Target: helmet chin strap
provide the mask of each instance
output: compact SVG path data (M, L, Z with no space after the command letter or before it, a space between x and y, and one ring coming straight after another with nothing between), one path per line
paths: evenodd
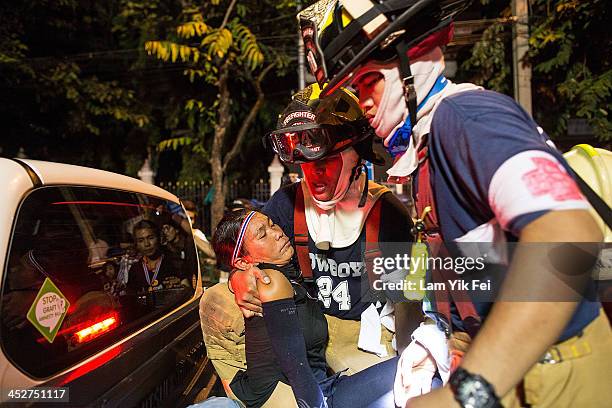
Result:
M369 177L369 176L365 162L361 161L361 167L362 171L364 171L366 176L362 194L357 208L361 208L365 206L368 193Z
M408 107L410 122L413 129L417 122L417 97L414 82L414 77L411 72L410 63L408 56L409 47L407 41L402 40L397 43L395 47L399 60L399 70L404 92L404 98Z
M367 199L369 179L369 173L368 175L366 164L360 156L357 163L351 170L351 183L358 180L362 171L365 173L365 182L359 203L358 204L358 208L364 207Z

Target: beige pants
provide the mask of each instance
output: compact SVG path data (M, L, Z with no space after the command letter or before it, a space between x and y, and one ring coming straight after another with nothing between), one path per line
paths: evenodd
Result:
M382 334L381 343L387 346L388 356L384 358L378 357L376 354L363 351L357 348L360 328L360 321L344 320L332 316L326 315L328 325L329 339L326 354L326 359L329 366L334 372L338 372L347 369L346 374L351 375L362 370L393 357L397 355L390 344L394 334L382 326Z
M530 369L524 379L524 386L525 402L535 408L552 407L556 408L571 407L612 407L612 391L610 375L612 371L612 332L606 316L602 309L599 316L584 329L582 336L575 336L559 344L569 355L575 349L577 357L564 358L562 362L552 363L539 363ZM503 406L508 408L521 407L521 402L514 389L502 399Z

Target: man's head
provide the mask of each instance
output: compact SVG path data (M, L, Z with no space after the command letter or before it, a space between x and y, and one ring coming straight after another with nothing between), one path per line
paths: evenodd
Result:
M417 104L426 98L444 68L441 48L452 39L452 18L471 4L470 0L457 1L409 0L403 2L373 1L354 2L338 0L321 0L298 14L311 71L322 86L328 82L322 93L324 98L334 93L342 86L350 84L358 90L361 105L370 123L378 136L385 139L385 145L389 148L391 137L404 121L413 126L417 123ZM394 156L394 149L389 149Z
M344 89L324 100L318 99L319 89L315 83L296 94L291 102L279 117L278 129L268 134L268 138L272 146L282 160L287 163L299 163L303 170L308 187L315 200L326 202L340 200L346 193L364 158L381 165L382 161L372 150L373 132L362 112L357 99L350 91Z
M342 159L339 153L314 162L305 163L301 165L307 184L312 195L319 201L328 201L332 199L342 170Z
M184 200L182 202L185 209L185 211L189 218L192 225L195 225L196 221L197 214L197 210L196 206L194 202L190 200Z
M212 245L217 258L217 263L222 270L230 270L234 268L245 270L250 266L263 262L282 266L288 263L294 254L294 250L289 239L278 225L274 224L269 217L258 211L241 209L236 211L226 213L218 225L212 239Z
M166 243L175 244L180 241L180 227L181 226L177 225L170 217L162 222L161 232Z
M384 63L376 61L370 61L362 65L351 78L351 85L358 91L360 104L377 135L385 140L385 146L389 148L391 136L397 129L409 116L409 104L405 97L401 71L399 62L397 59ZM434 86L438 80L443 79L443 73L445 66L442 50L437 46L431 50L415 59L411 60L410 69L413 78L412 91L414 96L416 115L410 126L414 126L419 117L419 110Z
M300 25L310 69L320 86L328 83L327 89L322 90L324 97L336 91L362 66L369 61L387 62L403 54L411 60L418 58L434 48L447 44L452 36L451 22L455 15L466 9L472 0L408 0L401 2L383 0L376 2L372 1L320 0L300 12L297 17Z
M383 74L377 71L372 71L360 77L359 80L354 82L353 85L359 95L360 104L369 123L372 125L381 103L385 88L385 79Z
M134 225L133 232L134 241L138 252L144 256L155 259L160 255L160 230L154 222L147 220L142 220Z

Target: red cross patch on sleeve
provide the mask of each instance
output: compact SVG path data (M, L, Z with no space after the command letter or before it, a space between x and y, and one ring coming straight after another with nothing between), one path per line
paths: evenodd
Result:
M546 157L532 157L531 159L536 168L525 173L522 178L531 194L536 197L546 195L551 196L555 201L578 200L583 198L576 183L559 163Z

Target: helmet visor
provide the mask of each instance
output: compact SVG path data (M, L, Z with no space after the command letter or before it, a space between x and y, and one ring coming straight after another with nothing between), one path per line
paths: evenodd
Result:
M288 163L301 163L319 160L327 155L333 147L332 135L333 131L330 126L313 124L308 124L280 129L271 132L266 135L275 153L277 153L282 161Z

